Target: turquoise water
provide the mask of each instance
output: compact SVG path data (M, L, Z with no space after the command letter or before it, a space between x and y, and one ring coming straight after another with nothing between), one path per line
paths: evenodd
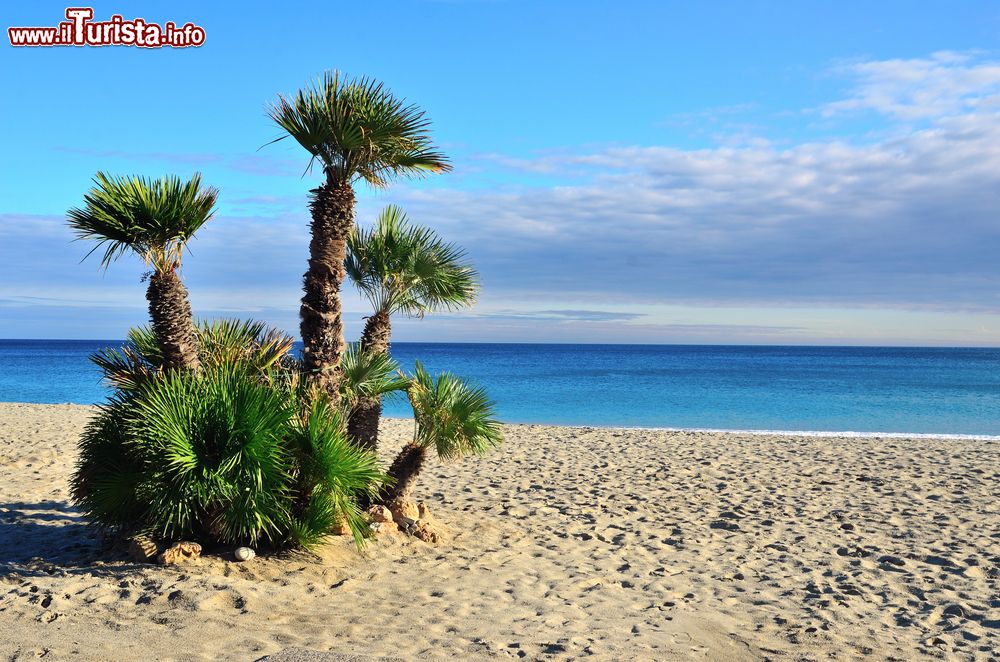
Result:
M941 434L1000 435L1000 349L705 346L550 345L394 343L394 356L409 368L417 357L432 371L449 370L487 387L504 421L605 426L772 430L882 432ZM95 403L107 394L87 356L110 341L22 341L0 340L0 401ZM387 415L408 416L405 401L387 402Z

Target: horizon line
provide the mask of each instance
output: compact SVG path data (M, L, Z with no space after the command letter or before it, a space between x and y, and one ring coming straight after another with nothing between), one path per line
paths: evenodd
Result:
M851 344L781 343L717 343L679 342L637 342L633 343L611 342L531 342L509 341L432 341L407 340L403 341L392 341L392 345L418 344L423 345L501 345L524 346L569 346L616 347L732 347L807 348L834 348L923 349L967 349L1000 350L1000 342L995 345L949 345L945 344L929 345L876 344L860 343ZM0 338L0 343L9 342L89 342L124 343L127 339L91 338ZM293 343L302 344L301 340L296 338Z

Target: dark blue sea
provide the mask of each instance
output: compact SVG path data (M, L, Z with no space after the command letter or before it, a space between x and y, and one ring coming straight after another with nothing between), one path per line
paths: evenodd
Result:
M1000 349L747 346L554 345L394 343L393 354L408 369L418 357L431 371L451 371L488 388L504 421L579 425L710 429L1000 435ZM87 355L114 341L34 341L0 340L0 401L91 404L102 400L107 393ZM387 402L387 415L408 416L406 402Z

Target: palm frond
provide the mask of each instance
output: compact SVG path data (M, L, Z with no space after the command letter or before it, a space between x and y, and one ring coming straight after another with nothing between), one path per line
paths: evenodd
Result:
M91 355L90 360L99 367L105 379L111 387L120 392L136 393L157 376L159 371L157 365L151 362L133 346L128 343L119 348L105 348Z
M430 375L418 360L408 393L415 420L415 443L434 448L441 459L460 457L471 454L482 454L502 443L502 425L495 417L494 405L489 399L484 389L469 385L451 373L442 373L435 378Z
M272 143L291 137L311 155L307 172L315 160L319 160L329 181L336 183L351 183L360 178L376 187L384 187L392 177L413 176L451 170L447 158L433 147L427 118L420 109L397 98L381 83L369 78L348 78L335 71L325 73L313 84L288 97L282 95L266 109L269 115L285 133Z
M292 468L284 439L294 412L286 394L247 377L238 370L219 370L200 376L173 372L154 382L135 402L135 419L131 427L132 449L148 469L137 491L148 505L149 522L165 537L172 538L195 533L197 528L208 528L221 542L281 541L290 518L288 493Z
M478 274L466 261L466 253L454 245L443 241L429 228L411 224L402 208L391 205L384 208L371 228L355 228L348 240L348 254L345 266L348 275L377 312L393 313L398 312L413 316L421 316L430 311L442 309L455 309L473 304L478 290Z
M292 443L300 452L299 488L308 504L293 529L293 534L303 546L315 544L327 536L338 519L343 518L351 530L357 544L361 546L370 532L357 501L358 496L376 496L388 479L379 468L377 457L374 452L360 448L351 443L344 428L344 420L339 411L330 406L328 398L319 397L314 399L308 414L295 430Z
M247 374L265 380L285 380L295 372L291 352L294 342L290 336L261 322L250 320L227 319L201 322L197 325L199 356L202 367L208 370L238 367ZM118 348L108 348L91 355L90 360L100 368L106 381L115 389L133 394L150 381L160 375L163 362L160 346L149 326L130 328L125 344Z
M88 423L79 442L79 454L76 469L71 480L71 493L74 501L90 521L110 529L130 529L141 520L145 509L144 502L139 498L138 489L144 474L142 462L129 451L129 427L131 419L127 401L114 400L100 407L97 416Z
M293 338L280 330L269 327L264 323L252 320L225 319L208 322L204 321L198 325L199 349L201 362L206 366L241 365L251 371L266 376L270 375L274 369L282 367L283 363L290 354L294 344Z
M197 230L213 216L218 193L214 188L201 188L201 174L196 174L186 182L175 176L148 179L136 176L116 177L98 171L94 179L94 186L84 195L84 207L69 209L68 222L80 240L92 240L98 242L88 254L103 249L101 264L104 268L130 250L155 268L165 270L179 266L184 248Z
M343 357L341 364L342 373L341 392L348 409L363 399L379 397L403 391L409 386L409 379L402 374L399 364L388 355L380 352L366 352L361 350L359 344L352 343Z

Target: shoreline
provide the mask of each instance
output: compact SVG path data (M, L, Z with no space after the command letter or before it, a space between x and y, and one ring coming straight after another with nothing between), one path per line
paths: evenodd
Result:
M966 440L1000 442L1000 435L960 433L927 433L888 431L849 431L754 429L736 429L701 427L685 428L653 426L627 426L567 423L556 423L529 421L505 421L501 422L505 426L538 426L571 429L620 431L627 430L678 433L699 433L732 435L765 436L860 439ZM46 403L11 401L0 401L0 407L11 405L22 405L48 407L66 406L71 407L96 408L98 404L82 404L69 402L53 403ZM384 420L405 422L412 421L412 417L383 416Z
M701 433L739 436L796 437L856 439L970 440L977 441L993 441L1000 442L1000 435L988 435L957 433L919 433L897 432L839 431L785 430L755 429L693 428L658 427L654 426L622 426L528 422L502 421L504 426L535 426L584 430L632 431L666 432L671 433ZM403 417L385 416L385 420L404 421L412 421L412 418Z

